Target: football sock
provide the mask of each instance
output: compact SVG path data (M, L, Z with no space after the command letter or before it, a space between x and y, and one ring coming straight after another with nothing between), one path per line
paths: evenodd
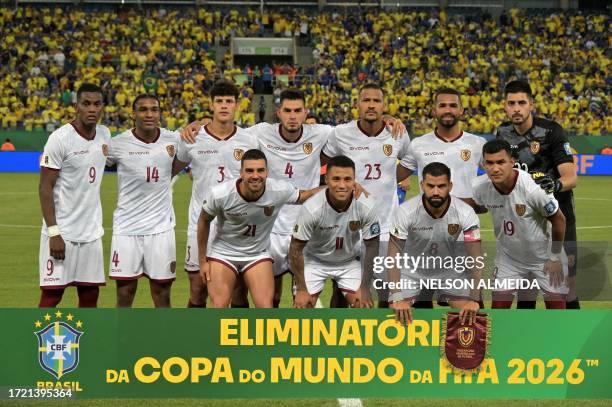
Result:
M507 301L497 300L493 300L492 303L492 308L495 309L510 309L512 305L512 300Z
M535 309L536 307L536 301L517 301L517 309Z
M41 308L49 308L57 306L60 302L63 296L64 288L58 289L42 289L41 294L40 301L38 307Z
M546 309L566 309L566 302L562 300L547 301L545 300Z
M96 308L99 295L99 286L77 286L77 290L79 299L79 305L77 305L81 308Z

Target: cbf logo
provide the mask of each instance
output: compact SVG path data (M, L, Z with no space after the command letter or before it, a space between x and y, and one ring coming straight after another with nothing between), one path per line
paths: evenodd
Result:
M68 373L74 371L77 367L79 362L80 338L84 333L76 328L82 328L82 322L79 320L73 322L74 327L69 324L75 319L72 314L66 315L66 322L60 320L62 316L62 312L58 310L55 314L55 321L51 321L52 317L47 313L43 318L49 324L39 331L34 332L38 340L38 359L41 367L52 375L58 380ZM44 324L40 321L36 321L35 325L38 329Z

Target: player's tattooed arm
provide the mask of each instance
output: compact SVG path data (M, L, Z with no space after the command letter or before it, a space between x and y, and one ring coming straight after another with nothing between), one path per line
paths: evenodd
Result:
M57 222L55 212L55 208L53 196L53 190L60 174L60 170L51 169L43 166L41 169L39 187L39 196L43 217L47 226L49 237L50 255L57 260L63 260L65 257L65 243L57 226Z
M562 251L565 234L566 220L561 210L558 209L555 214L547 218L552 223L552 240L553 240L551 249L552 253L551 257L546 262L544 266L544 272L549 275L549 281L553 287L559 287L563 282L564 277L563 274L563 267L559 257Z
M382 119L386 126L390 127L391 132L394 139L398 139L403 137L407 135L406 128L402 121L399 119L389 115L383 115Z
M379 254L380 237L376 236L373 238L365 240L364 239L365 251L360 290L360 308L373 308L373 302L371 294L371 290L374 264L374 258Z
M289 254L290 265L294 275L294 280L296 287L296 294L294 300L294 308L311 308L314 306L311 295L308 293L305 281L304 272L304 263L303 250L307 243L308 242L292 238L290 243Z
M411 302L402 298L402 294L400 289L394 288L389 290L390 307L394 310L397 321L403 325L407 325L412 322L412 315ZM401 254L405 245L405 240L397 237L391 234L389 240L387 257L395 258L397 254ZM400 271L395 262L392 267L387 270L388 282L400 283Z
M484 206L479 205L475 202L473 198L459 198L463 201L469 205L473 208L476 214L480 214L487 213L488 209Z
M179 160L175 157L172 164L172 177L176 176L178 174L190 164L186 163L185 163Z
M210 228L210 223L215 217L202 210L198 219L197 230L197 237L200 272L202 279L205 284L210 281L210 266L206 257Z
M410 176L412 175L413 171L405 167L398 163L396 169L396 178L400 187L405 191L408 191L410 188Z

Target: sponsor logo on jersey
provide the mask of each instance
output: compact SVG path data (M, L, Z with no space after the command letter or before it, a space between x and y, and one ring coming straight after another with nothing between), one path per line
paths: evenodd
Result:
M310 155L312 153L313 149L313 145L311 142L307 142L303 144L303 150L306 155Z
M273 214L274 210L274 206L268 206L264 207L264 214L267 216L271 216Z
M277 151L287 151L287 149L285 147L273 145L272 144L268 144L265 146L269 149Z
M384 144L383 147L383 151L386 156L391 156L391 155L393 151L393 146L390 144Z
M533 154L537 154L540 150L540 143L537 141L531 141L530 146L530 150Z
M371 149L367 146L360 146L354 147L352 146L348 148L350 149L348 150L353 151L368 151Z
M244 153L244 150L240 149L234 149L233 154L235 160L239 161L241 160Z
M440 155L441 156L445 155L443 151L439 152L435 151L433 152L425 152L424 155L425 157L432 156L436 156Z
M166 150L168 153L170 157L174 157L175 153L175 149L174 145L168 145L167 147L166 145Z
M516 212L518 216L522 216L525 214L526 210L526 205L524 204L516 204L515 207Z
M370 227L370 233L373 235L379 235L380 233L380 226L378 222L374 222ZM395 230L397 233L397 228Z
M471 151L468 149L462 149L460 152L460 156L463 161L468 161L471 157Z
M349 221L349 227L350 231L354 232L358 230L359 230L360 226L361 226L361 222L359 221Z
M108 145L104 144L102 144L102 152L104 156L108 156L108 150L109 152L108 148L109 149Z
M459 232L460 226L459 224L448 224L447 226L447 230L449 234L449 235L453 236L457 234Z
M475 332L473 328L469 327L462 327L460 328L459 329L459 342L461 346L466 347L470 346L473 342L475 337Z

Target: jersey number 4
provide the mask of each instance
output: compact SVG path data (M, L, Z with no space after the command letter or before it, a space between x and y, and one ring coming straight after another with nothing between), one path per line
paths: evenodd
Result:
M119 258L118 253L119 252L115 251L113 253L111 262L114 264L114 267L117 267L119 263Z

